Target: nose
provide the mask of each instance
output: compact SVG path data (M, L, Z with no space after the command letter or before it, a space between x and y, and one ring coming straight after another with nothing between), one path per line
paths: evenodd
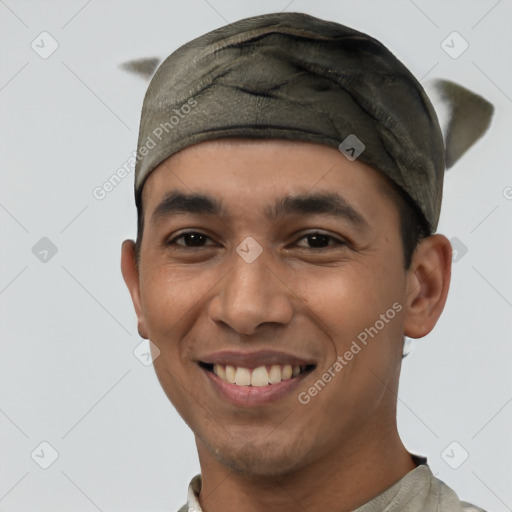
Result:
M285 276L279 274L278 269L269 267L269 260L261 255L254 261L249 264L236 253L233 256L233 265L232 269L221 282L216 296L210 301L209 308L210 317L214 322L224 324L241 334L246 335L254 334L259 326L266 323L285 325L289 323L293 316L293 299L294 295L286 281Z

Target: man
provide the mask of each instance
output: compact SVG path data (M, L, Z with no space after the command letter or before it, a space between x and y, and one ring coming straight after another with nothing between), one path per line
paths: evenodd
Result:
M450 280L451 246L446 237L435 233L439 217L445 161L443 141L437 117L425 92L408 70L377 40L346 27L298 13L262 15L233 23L188 43L166 59L153 77L144 101L138 144L135 190L139 218L137 242L126 240L122 247L122 271L137 313L139 335L151 340L156 374L167 396L194 433L202 472L190 484L187 504L180 512L285 511L475 511L482 510L459 499L453 490L433 476L425 458L409 453L397 435L396 402L405 335L417 339L432 331L445 305Z

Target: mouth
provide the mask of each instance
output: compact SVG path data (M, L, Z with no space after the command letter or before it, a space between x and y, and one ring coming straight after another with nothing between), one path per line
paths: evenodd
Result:
M199 366L205 370L217 376L220 381L229 384L242 387L259 387L259 388L278 385L283 382L293 380L302 377L315 369L315 364L294 365L290 364L273 364L261 365L254 368L250 368L226 364L199 362Z

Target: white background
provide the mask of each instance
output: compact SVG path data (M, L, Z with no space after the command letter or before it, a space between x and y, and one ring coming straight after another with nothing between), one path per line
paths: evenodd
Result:
M439 76L456 81L488 98L497 108L490 132L447 173L439 232L460 239L469 251L453 265L453 279L445 311L433 333L414 343L412 353L404 362L398 406L399 429L408 450L428 456L433 472L466 500L496 512L512 510L512 389L511 368L512 287L510 222L512 213L510 159L512 124L512 1L424 0L376 1L291 0L254 2L218 0L160 1L42 1L0 0L0 151L2 184L0 188L0 306L1 310L0 405L0 511L176 511L185 501L188 482L199 469L193 437L160 388L151 366L145 367L132 353L139 343L134 312L119 269L121 240L136 237L136 212L133 199L133 172L100 202L91 193L121 167L135 149L141 105L147 82L118 68L121 62L140 57L165 57L181 44L210 30L247 16L284 10L304 12L345 24L379 38L423 81ZM460 58L452 59L440 45L455 30L470 44ZM41 468L30 455L45 440L60 456L47 470ZM58 42L58 49L45 60L30 47L44 30ZM32 246L46 236L57 246L57 253L44 264L32 253ZM455 440L452 463L467 450L469 457L458 469L452 469L440 454ZM38 449L39 461L50 456L49 448Z

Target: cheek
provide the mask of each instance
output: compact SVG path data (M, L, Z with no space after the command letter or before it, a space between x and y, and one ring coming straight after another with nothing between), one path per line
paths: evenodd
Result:
M173 405L182 416L187 417L190 413L191 403L197 402L198 397L190 398L194 394L194 390L190 383L190 372L194 364L186 358L186 351L185 334L192 328L196 307L200 307L200 299L206 294L206 290L199 286L199 280L189 272L166 265L147 267L141 281L141 292L142 306L149 338L159 350L159 354L153 363L154 370L162 388Z
M355 264L304 277L302 281L302 290L307 300L310 319L326 333L330 340L330 346L325 361L325 370L332 366L339 356L344 357L343 368L333 388L351 389L370 400L379 392L380 384L372 372L385 381L390 373L394 372L398 354L401 349L400 341L403 328L403 298L401 293L403 278L397 270L397 265L380 260L368 265ZM350 401L351 393L345 398Z
M163 265L146 270L141 283L141 292L142 306L150 338L153 342L157 343L173 337L173 330L177 333L182 330L188 316L193 313L194 307L205 293L198 285L191 272L186 272Z
M305 274L301 280L301 291L305 303L312 313L318 316L331 327L335 334L343 335L353 335L369 325L373 325L380 315L390 308L400 295L398 283L391 273L391 269L383 267L376 263L373 265L354 265L336 269L328 269L328 272L318 272Z
M399 356L403 309L396 276L390 275L391 267L385 268L377 263L363 267L355 265L346 268L332 269L321 278L318 274L302 280L302 289L308 298L309 314L311 321L328 335L332 343L321 371L334 373L335 377L319 395L317 404L311 406L318 416L325 419L323 411L329 411L330 421L338 425L344 425L353 421L362 421L370 416L379 407L385 385L396 374L396 364Z

